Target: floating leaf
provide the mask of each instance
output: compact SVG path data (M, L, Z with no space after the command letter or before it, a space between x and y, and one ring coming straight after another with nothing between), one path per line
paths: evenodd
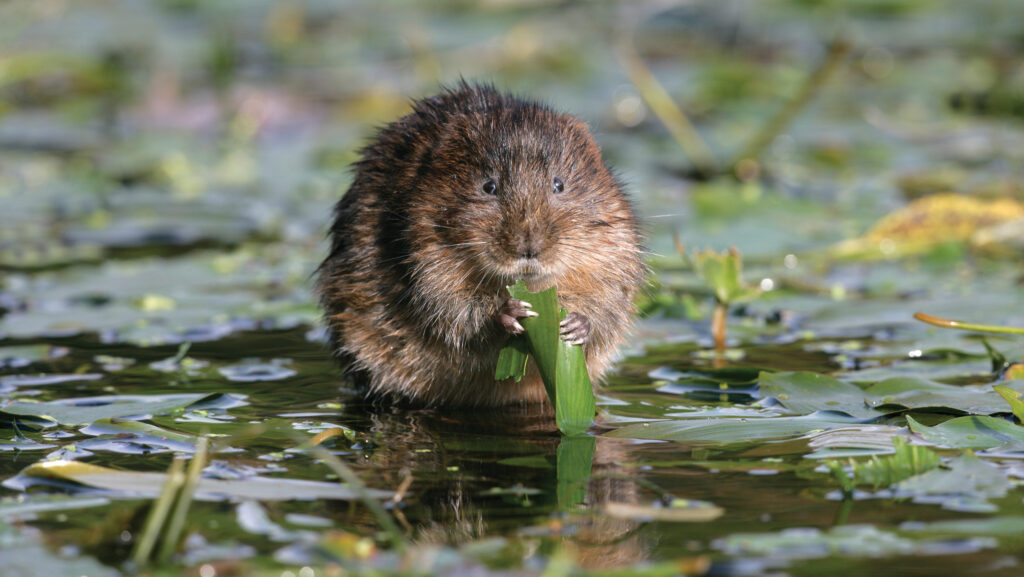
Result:
M951 419L937 425L929 427L921 424L908 415L906 418L911 430L920 435L927 441L937 445L955 448L968 448L973 449L992 448L1013 442L1024 442L1024 428L1008 421L996 417L980 416L967 416Z
M0 413L12 415L40 417L65 425L85 425L102 419L121 418L132 416L157 415L223 396L216 394L176 394L157 396L107 396L80 398L49 402L14 402L0 408Z
M8 441L4 440L0 440L0 452L5 452L9 451L16 452L53 449L59 445L42 443L26 438L19 438L19 439ZM24 429L24 424L19 422L19 428Z
M904 430L900 427L881 425L869 425L865 426L845 428L813 434L808 440L808 447L816 451L803 457L813 459L833 457L861 456L873 454L893 452L893 437Z
M713 547L728 555L751 556L767 556L777 563L790 559L808 559L832 556L876 558L886 556L901 556L930 553L939 550L948 549L948 544L940 541L918 541L899 536L896 532L883 530L871 525L843 525L824 531L815 528L790 528L779 532L759 533L735 533L712 543ZM967 544L972 551L996 546L991 540L976 539Z
M832 415L810 415L795 417L738 418L724 418L662 421L634 424L606 433L606 437L716 443L738 443L752 441L785 438L820 431L855 426L860 421L837 413Z
M984 461L970 453L948 462L948 468L937 469L912 477L894 485L894 489L902 496L911 495L916 503L937 503L948 509L980 512L997 510L986 499L1005 496L1012 484L1006 475L998 466Z
M900 525L900 531L906 531L947 535L983 535L1002 536L1020 538L1024 533L1024 516L1002 516L998 517L977 519L959 519L926 523L920 522L906 522Z
M39 513L58 511L73 510L91 507L108 505L111 500L101 497L74 497L63 495L32 495L19 498L6 498L0 501L0 518L32 516Z
M890 405L914 409L937 409L948 413L950 409L967 413L986 415L1007 412L1006 402L989 386L956 386L913 377L895 377L878 382L868 387L864 391L870 405L875 408ZM1009 386L1024 392L1024 382L1016 382Z
M559 308L555 286L535 294L529 291L522 280L507 288L512 298L529 302L538 316L520 318L530 353L534 358L555 413L558 426L563 435L583 434L592 423L596 408L593 390L586 368L581 346L571 345L560 338L560 322L567 312Z
M199 437L192 435L173 431L147 423L136 421L115 421L111 419L100 419L83 428L80 432L87 435L114 437L115 442L143 446L146 451L151 447L162 447L167 450L192 453ZM96 450L96 446L90 445L90 449Z
M14 527L0 524L0 559L5 577L39 577L62 576L119 577L123 575L120 571L102 564L94 558L80 555L76 548L55 553L51 544L46 543L47 534L27 527Z
M29 387L59 384L70 382L96 380L102 378L102 374L88 373L81 374L51 374L29 375L12 375L0 377L0 389L5 389L19 387Z
M760 390L762 397L773 397L789 410L801 414L808 414L818 411L839 411L860 419L868 419L878 417L883 414L869 407L865 399L865 392L855 385L844 382L822 374L809 372L773 373L762 372L760 378Z
M157 497L166 481L167 475L163 473L139 472L116 470L76 461L61 460L36 463L23 470L19 475L4 482L4 486L9 488L24 489L39 480L60 481L121 493L127 496ZM342 484L273 477L252 477L238 480L200 479L196 491L196 500L251 499L267 501L325 499L346 500L360 499L360 495L354 489ZM392 497L393 492L374 489L365 489L373 499L386 499Z
M288 367L282 366L286 361L276 359L270 363L245 363L218 368L218 372L229 380L239 382L252 382L273 381L286 379L296 375L297 371Z
M896 377L883 380L864 388L817 373L799 372L795 373L762 373L760 379L760 392L762 397L772 397L790 411L807 414L817 411L840 411L859 418L868 419L909 409L930 409L942 412L958 412L986 415L1007 412L1006 402L989 386L957 386L911 377ZM1024 381L1009 383L1003 387L1019 393L1024 391Z

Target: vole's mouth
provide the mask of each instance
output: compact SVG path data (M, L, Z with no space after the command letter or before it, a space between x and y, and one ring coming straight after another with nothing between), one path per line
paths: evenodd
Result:
M526 276L533 276L542 274L543 268L539 259L535 258L517 258L512 264L512 269L519 274Z
M510 272L510 282L514 282L517 280L523 280L532 291L541 290L548 287L554 282L552 274L555 273L549 267L544 265L539 259L533 258L521 258L515 260L509 268Z

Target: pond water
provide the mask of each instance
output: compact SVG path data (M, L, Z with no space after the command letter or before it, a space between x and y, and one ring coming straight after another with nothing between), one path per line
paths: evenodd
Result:
M178 575L506 574L519 575L1019 575L1024 573L1024 415L1021 336L942 329L913 320L917 311L988 325L1024 327L1021 86L1019 6L1003 2L837 1L532 3L229 2L6 2L0 9L0 503L0 575ZM373 406L353 392L329 354L310 291L332 205L349 183L348 167L375 126L403 114L408 100L462 75L535 97L585 118L627 183L644 219L652 281L636 302L642 314L598 397L598 417L588 436L561 438L552 419L534 410L470 411ZM183 539L166 560L141 567L131 562L175 456L193 457L203 436L213 441L208 463L184 522ZM713 352L713 292L675 247L737 249L744 259L743 281L762 292L729 308L727 349ZM692 144L672 138L629 56L638 56L697 128L715 165L702 173ZM795 108L754 159L737 156L788 102ZM362 498L338 482L347 470L377 493ZM311 438L330 455L308 450Z

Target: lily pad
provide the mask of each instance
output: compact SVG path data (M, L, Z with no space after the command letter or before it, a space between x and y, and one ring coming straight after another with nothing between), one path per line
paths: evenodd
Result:
M101 497L74 497L62 495L34 495L28 496L22 495L18 497L0 500L0 518L15 517L22 518L40 513L55 511L75 510L84 508L108 505L111 500Z
M102 374L88 373L81 374L51 374L29 375L13 375L0 377L0 389L41 386L60 384L69 382L86 381L96 380L102 378Z
M760 377L760 390L762 397L773 397L788 409L799 414L808 414L818 411L838 411L860 419L869 419L881 416L882 413L868 406L865 393L861 388L822 374L809 372L771 373L763 372Z
M1008 412L1010 408L1002 397L988 385L970 386L962 386L950 385L913 377L898 377L883 380L868 387L863 392L869 397L868 402L872 407L897 406L909 409L935 409L945 412L953 411L983 415ZM1018 381L1007 385L1005 389L1018 392L1024 391L1024 382Z
M9 415L27 416L44 418L65 425L85 425L103 419L160 414L183 408L200 402L214 399L224 395L184 394L157 396L108 396L79 398L48 402L32 402L16 401L0 408L0 412Z
M11 527L0 523L0 558L5 576L18 577L39 577L61 575L87 575L91 577L118 577L122 575L119 571L104 565L92 557L82 556L71 550L56 553L45 543L45 539L37 532L25 527Z
M1024 442L1024 427L996 417L980 416L967 416L954 418L930 427L923 425L908 415L906 418L911 430L920 435L927 441L937 445L955 448L984 449L997 447L1008 443Z
M1024 533L1024 516L1001 516L992 518L976 519L958 519L926 523L918 522L907 522L900 525L900 531L915 532L948 535L981 535L1002 536L1020 538Z
M163 473L139 472L116 470L76 461L61 460L36 463L23 470L19 475L4 482L3 486L14 489L24 489L39 482L48 483L56 482L65 486L82 485L121 494L126 497L156 498L159 494L168 476ZM199 500L250 499L266 501L325 499L342 500L355 500L361 497L360 493L345 485L297 479L259 477L250 477L236 480L200 479L197 486L195 498ZM366 493L373 499L388 499L394 494L389 491L366 488Z
M912 496L914 502L939 504L944 508L952 510L976 512L993 512L998 509L986 500L1005 496L1012 485L1002 469L969 453L950 461L947 468L932 470L897 483L894 488L898 496Z
M808 454L804 457L814 459L886 454L894 452L893 445L893 438L899 435L903 428L884 425L864 425L857 427L847 427L826 431L812 435L808 440L808 447L814 449L814 453Z
M219 368L218 372L231 381L242 382L252 382L273 381L286 379L296 375L296 370L283 366L283 361L276 360L270 363L245 363Z
M824 413L796 417L752 418L728 418L660 421L634 424L606 433L607 437L713 443L739 443L760 440L778 439L852 426L859 424L859 420L837 413L829 414Z
M127 449L119 452L137 453L144 452L151 452L153 447L160 447L169 451L185 452L190 453L194 451L199 437L170 430L147 423L136 421L115 421L111 419L101 419L81 429L81 433L98 437L102 439L106 437L117 445L139 447L135 450ZM96 450L95 444L90 444L88 448Z
M769 556L774 559L806 559L819 558L837 554L846 557L866 557L871 558L922 554L941 549L942 543L937 541L921 541L902 537L892 531L883 530L871 525L844 525L824 531L814 528L791 528L779 532L761 533L736 533L714 542L712 546L726 554L747 556L754 555ZM970 549L976 550L994 547L996 543L991 540L974 539Z

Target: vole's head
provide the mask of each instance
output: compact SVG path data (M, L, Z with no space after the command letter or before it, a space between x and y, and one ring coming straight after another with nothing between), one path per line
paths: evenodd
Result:
M556 113L543 106L506 97L489 89L477 89L447 117L433 153L422 167L421 187L437 205L430 224L442 245L459 252L472 263L483 286L509 284L522 277L534 290L554 284L574 270L590 266L602 266L602 257L617 250L617 245L632 247L635 243L635 222L628 203L611 171L605 166L598 147L586 125L572 116Z

